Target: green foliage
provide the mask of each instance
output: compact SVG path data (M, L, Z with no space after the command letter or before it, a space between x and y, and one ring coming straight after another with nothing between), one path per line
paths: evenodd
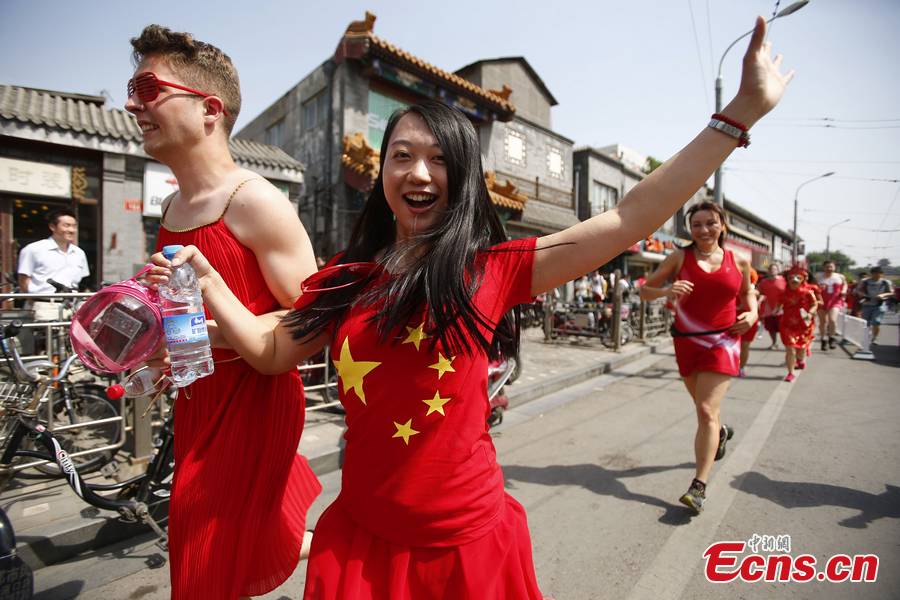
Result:
M807 260L813 272L822 270L822 266L825 261L830 259L835 262L836 271L843 272L850 270L855 264L854 260L839 250L831 250L826 257L825 251L815 252L811 252L806 255Z

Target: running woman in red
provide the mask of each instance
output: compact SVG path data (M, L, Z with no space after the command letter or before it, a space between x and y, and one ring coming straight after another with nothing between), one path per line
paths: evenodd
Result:
M169 557L172 599L226 599L262 595L277 587L292 574L303 552L306 511L321 488L305 459L296 453L306 414L303 390L296 368L275 376L261 373L237 355L220 335L215 323L209 322L216 371L180 391L175 414L175 473L169 513ZM196 245L204 252L244 309L259 315L290 306L302 279L316 270L312 248L294 209L282 193L255 173L234 165L227 139L238 115L241 100L237 72L229 58L218 48L157 25L150 25L132 42L136 69L128 87L127 107L142 128L146 152L172 169L181 189L165 201L157 247L170 244Z
M727 440L733 436L734 429L720 422L720 406L733 377L739 374L740 338L753 327L758 318L756 295L751 283L749 263L722 247L727 230L724 210L713 202L702 202L691 206L686 216L693 241L687 248L673 252L647 280L641 291L642 298L649 300L666 296L675 302L675 321L672 329L679 372L695 404L697 423L694 445L696 464L695 476L688 490L679 500L697 514L702 511L708 478L714 461L724 457ZM738 314L737 305L747 308Z
M790 382L795 379L794 370L805 368L805 357L814 337L815 327L814 319L818 303L814 287L806 283L808 272L797 264L786 273L787 289L780 295L780 302L783 312L780 322L780 335L785 347L785 356L788 373L784 380Z
M757 286L760 296L760 318L771 339L770 350L777 348L777 337L779 333L779 299L786 286L785 280L779 273L779 266L775 263L771 263L768 268L768 276L760 281Z
M819 329L821 344L821 350L833 349L837 346L835 341L837 317L839 312L844 307L848 286L846 279L841 273L836 272L834 261L826 260L823 266L824 271L818 279L818 285L821 292L822 302L818 309Z
M318 521L307 571L306 599L540 599L526 518L521 506L505 492L492 441L487 431L486 373L488 357L511 356L518 342L518 326L509 309L594 269L655 230L697 190L739 141L733 136L707 127L671 161L664 164L633 188L613 210L546 237L507 241L485 184L477 131L463 113L434 101L397 111L389 121L380 152L380 171L345 252L333 259L330 267L306 281L295 311L276 325L250 314L222 283L221 277L195 248L185 248L171 262L190 261L196 269L207 305L227 337L251 365L274 373L288 369L329 342L340 380L340 397L347 411L346 450L341 493ZM741 90L724 115L728 120L754 122L775 105L791 76L782 76L765 43L765 22L759 18L745 61ZM156 254L154 276L167 277L169 261Z

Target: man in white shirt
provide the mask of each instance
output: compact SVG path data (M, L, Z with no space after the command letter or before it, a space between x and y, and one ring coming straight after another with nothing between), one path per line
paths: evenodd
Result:
M68 209L62 209L51 212L48 218L48 225L52 235L46 239L37 241L27 245L19 252L18 273L19 286L22 292L33 293L54 293L56 289L47 281L52 280L72 288L77 288L81 280L90 273L85 252L74 244L77 233L77 223L74 213ZM36 321L52 321L60 318L59 305L53 302L35 301L33 305Z

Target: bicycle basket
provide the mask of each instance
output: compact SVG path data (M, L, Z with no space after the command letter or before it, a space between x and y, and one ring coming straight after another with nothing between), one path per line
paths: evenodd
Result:
M143 364L161 343L163 334L161 314L157 301L157 293L135 280L150 268L149 264L132 278L105 287L92 296L80 306L73 317L70 332L73 349L84 364L92 370L110 374L119 373Z

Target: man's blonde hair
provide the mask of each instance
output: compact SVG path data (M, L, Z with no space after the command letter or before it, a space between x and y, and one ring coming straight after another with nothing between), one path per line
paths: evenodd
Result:
M186 85L208 94L215 95L222 99L225 110L229 113L224 118L226 133L230 136L241 109L241 95L238 73L230 58L225 53L215 46L195 39L189 32L175 32L158 24L151 24L144 28L139 36L130 40L133 50L132 58L136 67L146 56L158 56L163 58L171 69L181 78Z

